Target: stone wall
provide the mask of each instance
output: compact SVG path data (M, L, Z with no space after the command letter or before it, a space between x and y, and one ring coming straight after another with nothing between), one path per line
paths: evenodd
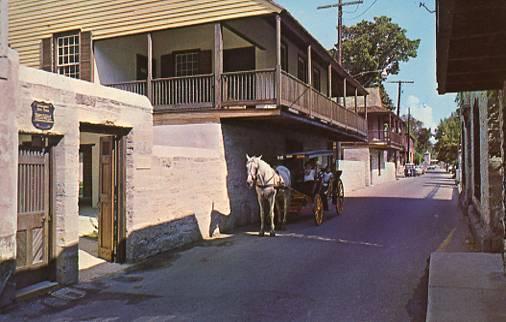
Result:
M504 181L502 144L503 132L501 126L502 120L501 116L502 92L489 91L491 92L475 92L466 94L465 99L470 105L463 108L462 119L465 126L463 139L465 164L464 170L465 184L461 197L461 201L476 242L482 251L493 252L502 252L504 248L504 203L503 193L501 188ZM479 110L479 116L480 136L478 141L474 136L474 115L473 111L477 106ZM476 191L476 179L474 173L479 169L480 173L480 190ZM479 145L479 163L477 164L472 156L478 153Z
M258 222L258 207L254 190L249 189L246 183L246 154L261 156L274 167L277 163L276 156L287 152L287 140L297 141L303 150L324 149L328 148L328 138L304 132L296 133L287 129L274 129L260 122L245 123L223 122L178 125L162 125L154 127L154 162L152 176L159 179L157 186L150 194L156 205L151 217L163 222L177 221L186 218L182 223L177 223L188 233L178 234L174 239L182 238L186 240L211 237L215 232L229 232L235 227ZM156 236L156 234L148 233L151 229L147 229L145 236ZM149 225L149 220L145 219L144 224ZM179 241L171 241L175 246Z
M55 253L53 255L56 262L56 280L64 285L76 282L78 278L78 229L79 225L78 206L79 184L79 165L80 124L85 123L105 126L112 128L132 128L127 136L126 183L126 228L128 237L135 229L135 217L150 212L146 188L152 184L143 179L143 171L151 166L152 142L152 106L145 97L34 69L20 66L19 71L19 83L16 106L17 113L16 120L17 129L15 135L19 132L57 136L61 136L61 140L52 150L55 169L53 179L55 191L52 217L54 228ZM31 120L31 105L34 100L49 102L55 106L55 125L50 131L42 131L33 127Z
M5 78L0 78L0 113L2 116L0 119L0 168L2 172L0 182L0 211L1 215L0 234L0 307L7 304L13 300L15 295L15 285L13 280L16 264L16 239L17 217L16 203L17 197L17 159L18 155L17 150L18 140L15 117L17 112L14 107L16 103L17 77L17 72L18 64L17 55L13 52L9 52L8 57L0 57L0 68L7 67L2 73ZM2 33L0 30L0 37Z
M371 185L371 177L370 150L368 145L356 145L354 146L348 146L343 149L343 160L357 162L361 162L363 167L363 181L362 185L363 187ZM343 171L343 176L348 181L360 181L360 178L355 178L350 175L346 175L347 171ZM347 185L349 185L358 187L361 186L357 183L351 183ZM353 167L356 167L355 162L354 165ZM342 180L345 181L345 179Z
M367 163L364 161L357 161L339 160L339 169L343 171L341 178L345 189L345 191L352 191L360 189L366 187L367 178L369 177L369 172L367 168Z

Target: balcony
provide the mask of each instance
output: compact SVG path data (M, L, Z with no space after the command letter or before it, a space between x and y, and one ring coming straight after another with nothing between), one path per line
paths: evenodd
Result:
M397 133L386 130L368 130L368 136L369 144L377 146L381 146L397 148L402 149L404 146L404 140L402 135Z
M276 69L259 70L223 73L219 81L215 80L214 74L154 79L149 85L146 80L138 81L132 81L110 84L108 86L148 96L152 102L155 112L207 111L221 109L247 109L283 108L295 113L330 126L335 126L357 133L361 136L367 136L367 123L365 119L357 114L324 95L311 86L301 81L292 75L283 71L276 75ZM219 91L215 91L216 82L221 87ZM222 98L216 99L218 95Z

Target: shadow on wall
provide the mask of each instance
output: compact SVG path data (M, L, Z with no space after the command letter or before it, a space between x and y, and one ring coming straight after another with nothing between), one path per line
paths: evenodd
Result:
M130 232L126 240L126 258L127 262L135 262L155 255L160 253L181 247L188 244L201 241L208 237L213 237L219 232L225 231L229 216L213 209L212 209L209 215L210 220L208 226L204 227L200 224L196 215L194 214L155 225L152 225Z

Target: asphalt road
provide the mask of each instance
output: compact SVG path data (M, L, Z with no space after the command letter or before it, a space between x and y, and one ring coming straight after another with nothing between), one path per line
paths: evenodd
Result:
M347 194L344 215L337 217L332 213L327 216L323 225L317 227L310 216L301 216L291 221L286 230L274 237L258 238L253 231L258 227L252 227L227 238L203 243L179 252L163 255L130 269L126 273L75 286L56 296L48 296L22 303L0 318L7 321L23 320L52 321L350 321L425 321L428 258L433 251L464 251L466 234L457 205L457 190L448 174L429 173L422 177L407 178Z

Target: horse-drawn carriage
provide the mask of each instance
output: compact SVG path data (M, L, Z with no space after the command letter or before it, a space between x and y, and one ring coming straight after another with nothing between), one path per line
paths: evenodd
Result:
M329 209L329 202L333 205L338 216L342 213L344 208L344 187L341 178L342 171L337 169L337 162L334 151L330 150L317 150L304 152L292 153L278 156L277 159L292 172L291 200L288 209L288 213L299 213L307 204L312 204L312 208L315 222L318 226L323 223L325 210Z

